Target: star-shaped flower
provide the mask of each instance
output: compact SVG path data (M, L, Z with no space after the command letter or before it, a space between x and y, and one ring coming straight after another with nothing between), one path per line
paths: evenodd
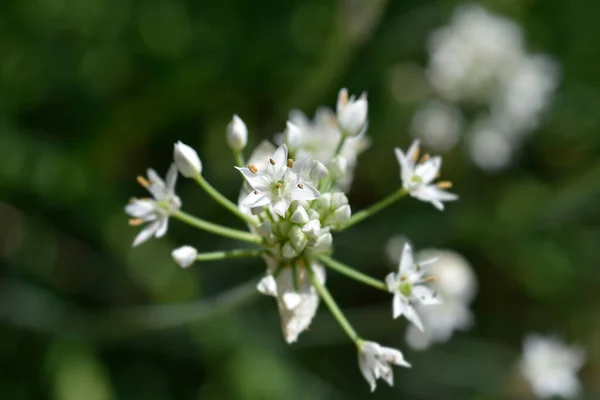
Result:
M401 169L401 177L403 186L411 196L423 201L430 203L440 210L444 209L443 201L453 201L458 199L457 195L443 190L451 187L452 183L448 181L443 181L436 183L432 183L438 176L442 163L441 157L437 156L430 158L425 154L419 161L419 140L414 140L406 154L401 151L398 147L394 150Z
M426 260L416 264L414 263L412 250L409 244L406 242L399 265L398 273L390 273L386 278L386 282L389 292L394 293L393 302L393 317L397 318L403 315L423 332L423 325L415 309L414 305L427 305L440 304L441 300L437 297L435 292L423 284L431 280L431 277L426 277L422 267L429 264L433 263L435 259Z
M376 389L376 380L380 378L384 379L390 386L393 386L393 372L390 364L406 367L412 367L409 363L405 361L402 353L398 350L382 346L377 343L369 341L361 341L359 345L359 350L358 357L359 367L364 377L369 384L372 392Z
M277 214L284 217L292 201L299 200L313 200L319 197L319 191L302 177L303 167L306 160L296 162L288 157L288 151L285 143L273 153L264 171L259 171L255 165L251 164L247 167L243 168L236 167L243 175L253 190L246 197L242 202L243 206L253 208L267 205L271 205Z
M175 187L178 173L176 165L172 164L167 173L166 182L162 180L158 174L151 168L147 170L147 179L141 176L137 178L138 182L152 194L153 199L145 198L133 198L125 208L126 213L132 217L130 224L136 226L148 222L147 226L137 235L133 243L134 247L148 240L153 236L157 238L163 237L167 233L169 216L181 208L181 202L179 198L175 193Z

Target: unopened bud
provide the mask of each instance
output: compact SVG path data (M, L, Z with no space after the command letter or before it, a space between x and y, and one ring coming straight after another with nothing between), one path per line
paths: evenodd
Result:
M305 208L301 206L298 206L291 216L291 221L298 224L305 224L309 221L309 217L307 212Z
M346 224L349 220L351 216L351 209L349 205L344 205L340 207L331 215L333 217L336 226L342 226Z
M294 226L290 231L288 236L289 238L289 242L293 245L297 252L301 252L307 244L308 240L306 235L299 226Z
M179 265L184 268L188 267L193 264L196 260L197 255L197 251L194 247L188 246L182 246L172 251L171 255L174 261Z
M317 210L319 211L328 210L331 208L331 193L325 193L313 201L313 207Z
M197 153L194 149L180 141L174 145L174 161L180 173L185 177L191 178L201 174L202 170L202 164L200 159Z
M329 169L332 174L336 177L341 177L345 175L348 167L348 164L346 158L345 158L340 155L338 155L333 159L329 165Z
M313 248L313 251L327 251L331 249L332 243L332 237L331 233L327 232L327 233L322 234L317 240Z
M290 152L295 152L299 148L301 139L301 130L298 126L288 120L286 123L286 129L284 133L286 143Z
M282 248L282 256L286 258L290 258L290 259L295 257L299 254L298 253L294 247L290 242L286 242Z
M232 150L237 152L242 150L246 147L247 143L248 133L246 125L242 119L238 115L234 114L232 120L227 127L227 142L229 146Z
M303 232L307 235L313 238L316 238L319 234L321 230L321 224L319 220L317 219L313 219L315 220L311 220L306 224L302 227L302 232Z
M347 196L342 192L335 192L331 194L331 209L334 210L338 209L342 206L349 204L349 202Z
M365 92L355 101L354 95L348 99L348 94L343 88L338 97L337 114L338 123L341 129L343 134L352 137L359 135L363 130L367 122L368 104Z
M314 161L313 167L311 169L309 175L310 179L314 181L318 181L326 177L329 173L328 169L326 168L324 164L319 161Z

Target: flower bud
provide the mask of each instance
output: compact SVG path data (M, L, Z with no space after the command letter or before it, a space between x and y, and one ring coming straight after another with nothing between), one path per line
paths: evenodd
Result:
M272 223L269 221L265 221L257 226L257 231L262 237L269 238L272 236Z
M227 142L230 148L234 151L238 152L242 150L246 147L247 143L248 132L246 125L243 121L238 115L234 114L232 120L227 127Z
M291 216L291 221L295 223L304 225L305 224L309 221L309 217L307 212L304 207L300 206L298 206Z
M331 209L334 210L338 209L342 206L349 204L349 202L347 196L342 192L335 192L331 194Z
M289 242L293 245L297 252L301 252L307 244L308 240L306 235L299 226L294 226L289 233Z
M317 240L314 246L313 247L313 251L327 251L331 249L332 243L332 237L331 233L327 232L327 233L322 234Z
M290 152L294 152L298 149L300 145L301 135L301 131L299 127L293 123L287 120L286 125L286 129L284 133L286 143Z
M349 220L351 216L351 209L349 205L344 205L340 207L330 216L333 220L333 224L340 227L346 224Z
M311 169L309 175L310 179L314 181L318 181L326 177L329 173L328 169L319 161L315 161L312 168Z
M181 174L185 177L191 178L201 174L202 170L202 164L200 159L197 153L194 149L178 140L178 142L174 146L174 160L177 167Z
M189 246L182 246L172 251L171 255L175 262L179 265L184 268L188 267L194 263L198 254L196 248Z
M325 193L313 201L313 206L316 210L320 212L323 210L329 210L331 206L331 194L329 193Z
M367 120L368 105L365 92L356 101L353 95L348 100L348 94L346 90L342 89L338 97L337 114L338 123L343 134L350 137L354 137L360 134L363 130L366 124Z
M298 256L298 253L293 245L288 241L289 242L286 242L282 248L282 256L290 259L295 257Z
M348 163L346 159L340 155L338 155L333 159L329 165L329 169L334 176L339 178L345 175L348 167Z
M314 219L312 220L311 220L306 224L302 227L302 232L303 232L310 237L315 238L316 238L321 230L321 224L319 220L320 219Z

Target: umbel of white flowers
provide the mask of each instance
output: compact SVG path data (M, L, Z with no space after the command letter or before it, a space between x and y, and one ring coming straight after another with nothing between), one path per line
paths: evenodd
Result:
M162 237L167 231L169 218L173 218L202 230L253 245L254 247L224 251L202 252L187 244L172 251L172 258L184 269L196 262L245 257L262 257L266 265L265 277L256 285L258 291L275 299L279 310L283 335L288 344L297 341L300 334L309 327L322 299L358 350L360 370L374 391L376 379L382 378L391 385L393 381L391 365L409 367L401 352L361 338L339 308L326 286L326 269L331 269L379 290L393 294L393 317L404 316L422 330L422 325L414 305L438 304L439 299L426 285L433 279L425 274L426 263L414 263L410 246L406 247L397 273L388 275L385 281L371 277L332 258L334 233L344 230L379 212L407 195L432 204L442 211L444 201L456 200L458 196L444 191L451 186L450 182L433 183L441 168L441 157L419 156L419 144L416 140L406 154L396 148L401 180L396 190L382 200L359 212L353 213L346 194L351 182L358 155L369 146L366 136L368 103L366 93L357 98L344 89L339 92L336 111L320 108L313 122L298 111L292 111L284 133L276 136L278 147L266 141L259 143L246 162L243 152L248 142L247 126L236 114L226 129L226 140L233 153L236 168L243 178L238 202L234 203L225 197L204 178L201 159L193 148L181 142L174 144L174 160L165 183L152 169L148 170L148 178L138 177L139 183L149 191L154 199L132 199L124 210L131 216L131 225L148 224L134 240L134 247L153 237ZM193 180L217 202L239 218L248 230L229 228L185 213L181 208L182 204L175 192L177 170L185 177Z

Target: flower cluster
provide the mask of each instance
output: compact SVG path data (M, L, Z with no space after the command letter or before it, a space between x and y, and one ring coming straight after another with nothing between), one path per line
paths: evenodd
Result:
M458 142L462 124L466 121L458 108L465 103L481 110L464 130L468 132L469 153L475 164L484 170L495 171L507 166L527 135L536 128L551 99L560 75L556 64L549 56L529 53L525 45L521 28L510 20L491 13L476 4L458 7L450 24L436 30L430 37L429 46L430 57L427 72L428 79L439 98L423 105L413 120L413 133L420 138L429 146L440 151L448 151Z
M408 195L443 210L444 202L456 200L457 196L447 191L452 186L449 181L434 182L439 175L442 162L440 157L419 156L419 140L414 141L407 152L395 148L400 178L396 190L379 202L357 213L353 213L347 195L359 154L368 147L370 141L366 138L368 106L367 95L350 96L345 88L339 92L336 111L321 107L312 121L299 111L292 111L283 133L276 135L277 146L266 141L259 144L245 162L243 153L248 142L248 130L242 119L235 114L226 131L226 140L233 153L241 179L240 199L235 203L226 198L203 177L202 163L196 151L180 141L174 145L173 163L164 182L153 170L149 169L147 178L138 178L139 183L151 193L152 199L132 199L124 210L131 216L131 225L147 224L134 240L134 247L154 237L162 237L167 231L169 218L173 218L203 230L240 241L251 243L255 247L229 251L201 253L194 247L187 245L173 250L172 257L181 267L188 267L198 261L260 255L266 263L266 273L257 286L258 292L275 298L280 315L283 335L287 343L294 343L309 326L322 300L357 347L360 370L373 391L379 378L393 385L392 365L409 367L401 352L361 338L339 308L326 287L326 269L331 269L389 294L392 298L392 317L397 318L403 316L422 332L425 328L419 315L422 309L441 304L441 298L429 286L434 280L427 268L434 260L415 262L410 245L405 245L397 273L391 273L383 280L371 277L332 258L334 233L347 229ZM193 216L184 212L174 189L178 173L197 182L212 198L241 219L247 225L248 231L229 228Z

